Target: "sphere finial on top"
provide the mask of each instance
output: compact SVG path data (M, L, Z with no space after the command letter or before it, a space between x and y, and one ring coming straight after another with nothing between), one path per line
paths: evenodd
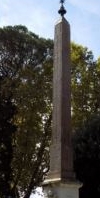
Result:
M63 4L64 4L65 0L60 0L61 6L58 12L62 17L66 14L66 11Z
M66 1L64 0L60 0L60 4L61 2L62 4Z

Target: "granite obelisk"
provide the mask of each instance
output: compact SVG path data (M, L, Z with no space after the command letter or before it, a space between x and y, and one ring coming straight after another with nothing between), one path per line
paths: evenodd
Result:
M47 194L48 197L51 191L52 196L56 196L54 194L61 198L62 197L78 198L78 186L75 181L75 178L73 170L72 144L71 141L72 136L71 133L71 63L70 30L70 26L68 22L65 18L64 16L66 12L66 11L63 4L64 0L60 0L61 6L59 11L58 11L61 16L59 20L56 24L55 26L54 47L54 62L53 83L53 118L52 139L50 151L50 170L47 178L44 182L44 184ZM51 188L52 186L52 190L50 190Z
M70 26L66 19L64 17L65 12L66 12L62 4L60 9L59 12L61 14L61 18L60 19L57 23L55 27L54 46L54 64L53 85L53 123L52 140L50 158L50 176L52 179L55 178L59 178L62 180L69 180L73 178L73 164L72 155L71 134L71 60L70 55L71 57L70 42Z

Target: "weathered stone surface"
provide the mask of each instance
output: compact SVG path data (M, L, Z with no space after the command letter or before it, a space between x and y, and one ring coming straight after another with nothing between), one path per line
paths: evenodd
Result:
M50 169L49 178L53 179L54 178L60 178L63 180L72 180L73 178L73 163L72 156L71 135L71 68L70 47L70 26L69 24L64 17L61 17L61 18L58 22L55 27L54 50L54 65L53 86L53 123L52 140L50 152Z
M55 183L51 183L51 185L47 186L49 185L45 186L44 191L44 198L78 198L79 196L79 189L80 185L77 183L72 182L74 183L62 183L59 182Z

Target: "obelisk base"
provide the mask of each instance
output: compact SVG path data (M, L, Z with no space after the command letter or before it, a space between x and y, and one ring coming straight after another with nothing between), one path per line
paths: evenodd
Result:
M62 183L60 180L59 178L59 180L55 181L57 180L53 181L55 180L51 181L53 180L50 181L48 180L44 182L43 186L44 194L44 198L79 198L79 189L81 186L81 184L76 182L68 182Z

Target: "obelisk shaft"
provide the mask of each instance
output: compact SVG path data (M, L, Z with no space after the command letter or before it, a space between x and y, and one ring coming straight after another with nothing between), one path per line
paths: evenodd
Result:
M47 198L51 198L49 197L56 198L54 197L61 198L78 198L79 196L79 190L80 184L78 184L75 180L75 176L73 172L73 165L72 148L72 144L71 140L72 136L71 131L71 60L70 37L70 26L66 19L64 17L64 13L65 15L66 11L63 5L64 1L65 0L60 0L61 6L59 11L58 11L61 16L61 18L57 23L55 27L54 50L54 61L53 84L53 111L52 134L52 140L50 150L50 170L46 179L43 184L44 192L44 197Z
M72 155L71 134L71 67L70 46L70 26L66 19L62 16L61 18L58 22L55 27L54 50L54 64L53 85L53 123L52 140L50 152L50 171L49 178L52 179L71 180L73 177L73 164Z

